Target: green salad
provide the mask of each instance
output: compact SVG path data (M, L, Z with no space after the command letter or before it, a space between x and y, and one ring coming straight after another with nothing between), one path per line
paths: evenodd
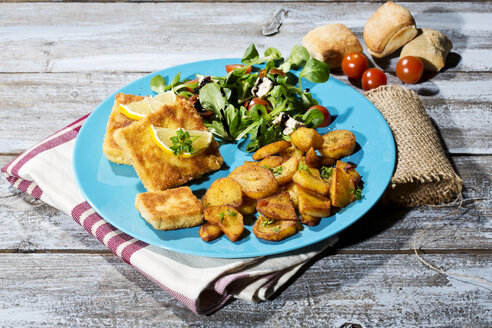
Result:
M187 79L181 80L179 72L168 84L162 76L156 75L150 82L150 86L153 91L160 93L172 90L173 92L186 98L193 102L195 107L202 116L205 124L215 136L225 141L236 141L250 137L246 150L252 152L267 144L284 139L289 140L289 132L299 126L314 128L327 125L331 119L328 111L317 103L308 89L302 89L301 81L302 77L314 83L323 83L329 79L330 72L327 64L312 58L304 47L297 45L293 47L288 58L284 59L276 48L268 48L261 58L254 44L250 44L239 64L226 65L227 76L204 76L197 73L197 79L191 80ZM291 70L300 71L297 76Z

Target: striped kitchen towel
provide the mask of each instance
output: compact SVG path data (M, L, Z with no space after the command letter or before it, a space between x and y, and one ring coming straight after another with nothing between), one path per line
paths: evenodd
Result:
M328 247L332 246L337 241L335 237L309 247L280 255L241 259L223 259L202 257L178 253L153 246L136 239L117 229L100 217L85 200L78 188L72 169L72 155L76 137L88 114L24 152L1 170L10 184L14 187L72 216L75 221L107 247L115 254L184 304L196 314L209 314L219 309L232 297L254 302L265 300L281 287L307 262Z

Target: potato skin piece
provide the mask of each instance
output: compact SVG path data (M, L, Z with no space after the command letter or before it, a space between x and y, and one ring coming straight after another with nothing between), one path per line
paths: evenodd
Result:
M218 226L212 224L208 222L205 223L205 224L201 226L199 230L199 234L202 240L209 242L214 240L221 236L223 233Z
M244 230L243 215L236 209L230 206L213 206L207 207L204 211L204 217L206 221L218 226L227 237L233 242L237 241L241 236Z
M265 216L259 215L253 227L253 232L258 238L263 239L269 241L279 241L287 238L297 233L297 221L278 220L266 218ZM269 221L273 221L269 224L265 224Z
M233 179L227 177L225 178L220 178L214 181L211 185L202 199L202 203L204 207L213 206L227 205L237 207L241 205L243 200L241 184Z
M274 194L278 189L278 183L271 171L261 166L249 164L244 164L233 170L229 175L229 177L237 181L242 186L243 194L250 198L259 199Z
M311 147L315 149L319 149L323 145L324 141L322 136L315 130L311 128L300 127L290 134L291 142L298 148L305 152L309 150Z
M267 156L276 154L281 152L285 150L291 146L291 143L287 141L283 140L282 140L264 146L256 151L253 155L252 158L257 161L262 159L266 157Z
M319 150L320 154L324 157L328 157L334 159L339 159L345 156L352 154L356 146L356 140L355 136L351 131L345 130L335 130L329 132L323 136L324 142Z

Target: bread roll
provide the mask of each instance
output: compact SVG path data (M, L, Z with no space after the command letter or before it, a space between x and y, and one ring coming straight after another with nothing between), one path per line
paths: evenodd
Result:
M396 4L391 1L388 1L380 7L368 20L364 28L364 39L369 53L376 58L381 58L390 54L414 38L418 33L414 19L411 14L407 9Z
M441 32L434 30L422 28L421 30L421 34L404 46L401 52L400 58L408 56L414 56L419 58L423 61L425 71L436 72L440 71L445 66L446 58L453 46L451 40Z
M344 56L353 52L362 52L363 48L354 33L346 26L342 24L329 24L327 25L321 26L307 33L303 39L302 44L308 51L313 58L328 64L330 68L337 68L341 66L341 62Z

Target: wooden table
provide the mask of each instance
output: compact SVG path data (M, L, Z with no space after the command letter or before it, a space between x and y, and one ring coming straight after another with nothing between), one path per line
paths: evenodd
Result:
M420 207L411 209L389 209L378 206L341 235L340 242L302 271L284 290L269 301L257 305L235 300L208 318L197 316L114 255L68 216L23 194L10 189L5 179L0 178L0 326L117 326L202 326L219 327L252 326L339 327L346 322L360 323L365 327L486 327L492 324L491 288L469 279L451 277L429 270L418 261L412 250L413 239L434 218L450 212L449 208ZM50 2L0 3L0 162L2 166L36 142L90 111L117 89L150 72L174 65L203 59L242 56L244 49L253 41L260 50L272 45L286 54L311 29L323 23L341 22L352 28L361 41L364 23L380 4L373 2L266 2L216 3L202 2L101 3L66 3ZM422 246L425 259L452 272L472 274L491 280L492 230L491 212L492 96L492 3L480 3L415 1L402 4L413 12L419 26L441 30L452 39L454 46L447 69L436 75L426 75L423 82L409 87L418 92L430 116L438 128L454 165L464 181L464 205L459 214L439 220ZM278 34L267 38L261 34L279 8L288 12ZM389 83L400 83L394 73L397 57L378 63L389 75ZM334 77L347 81L342 74L335 72Z

